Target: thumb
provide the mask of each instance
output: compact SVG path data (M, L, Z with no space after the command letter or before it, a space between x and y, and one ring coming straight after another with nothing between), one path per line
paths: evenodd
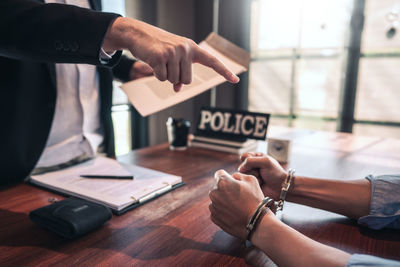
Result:
M219 169L221 170L216 171L214 175L214 177L216 180L217 185L219 181L222 180L231 180L231 181L235 180L231 175L224 170L223 169Z
M146 63L144 61L141 67L142 72L150 74L153 73L153 69Z
M217 171L216 171L214 175L215 180L214 189L218 189L221 181L225 181L224 182L225 185L227 181L229 183L235 181L225 170L221 169Z
M267 157L247 157L241 164L238 169L238 171L242 173L246 173L254 169L265 168L267 168L271 166L270 159Z
M242 181L246 175L247 177L248 175L237 172L232 175L232 176L235 180L240 181Z

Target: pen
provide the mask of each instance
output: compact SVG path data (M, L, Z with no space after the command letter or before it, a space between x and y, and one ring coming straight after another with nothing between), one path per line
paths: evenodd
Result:
M80 177L85 178L90 178L107 179L130 179L130 180L134 179L134 177L133 175L121 176L105 175L80 175Z

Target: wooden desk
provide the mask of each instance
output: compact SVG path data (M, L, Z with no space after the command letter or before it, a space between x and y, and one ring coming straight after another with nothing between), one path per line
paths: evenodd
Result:
M166 144L135 151L123 156L119 160L183 176L186 185L178 189L121 216L115 216L102 228L75 241L65 240L34 225L28 218L29 211L47 205L49 197L63 197L25 184L0 189L0 266L35 266L40 265L79 266L134 266L237 266L264 263L259 254L244 249L238 240L222 231L210 221L208 206L209 202L208 193L214 182L213 174L218 169L224 168L229 172L234 172L239 164L238 155L193 148L183 151L169 151ZM347 134L318 132L305 130L296 130L274 127L268 135L290 138L293 142L293 151L290 165L296 168L298 174L319 177L347 179L360 178L371 173L400 173L400 140L359 137ZM400 232L392 230L374 231L360 227L353 221L339 215L287 202L282 218L283 221L308 236L316 240L352 253L365 253L400 260ZM266 149L261 145L260 150Z

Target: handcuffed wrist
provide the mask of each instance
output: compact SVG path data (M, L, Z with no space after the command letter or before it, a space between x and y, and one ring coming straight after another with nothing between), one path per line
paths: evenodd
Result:
M250 239L256 228L260 220L266 211L266 209L270 208L274 210L273 206L275 205L275 201L271 198L267 197L261 201L256 210L253 214L248 223L246 226L247 233L246 237L246 241L250 242Z
M277 211L281 211L283 210L283 206L286 199L287 193L293 181L294 177L295 170L293 169L289 169L288 174L286 178L282 184L279 200L277 203Z

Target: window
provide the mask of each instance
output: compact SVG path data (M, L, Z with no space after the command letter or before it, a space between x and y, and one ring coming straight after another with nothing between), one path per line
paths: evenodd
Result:
M349 32L349 25L352 14L353 1L345 0L328 1L310 0L253 0L252 5L251 48L252 58L250 69L249 100L249 110L272 113L271 124L277 124L326 130L336 130L346 48ZM400 110L392 108L400 105L400 91L395 89L400 85L400 79L396 73L400 64L400 2L393 0L378 1L366 0L365 15L365 24L362 42L362 55L359 68L354 132L361 134L377 134L381 132L368 130L380 125L386 129L385 133L391 136L395 133L400 134L400 128L392 127L400 124ZM388 38L388 31L392 27L392 36Z
M127 97L120 87L119 88L120 83L114 80L113 96L112 119L113 119L114 133L115 149L116 155L120 155L128 153L132 148L131 142L132 138L131 121L131 114L130 105Z
M400 124L400 90L398 89L400 85L400 78L399 74L400 66L400 2L396 0L374 1L370 0L366 2L365 11L366 16L362 41L361 46L362 57L360 63L358 79L357 98L355 112L355 118L359 123L354 124L354 133L393 136L400 136Z
M119 155L127 153L131 150L131 114L130 109L129 102L126 96L123 92L119 87L120 83L116 81L114 82L113 97L113 101L112 114L114 130L115 145L116 155ZM123 15L125 14L125 0L102 0L103 11L117 13Z

